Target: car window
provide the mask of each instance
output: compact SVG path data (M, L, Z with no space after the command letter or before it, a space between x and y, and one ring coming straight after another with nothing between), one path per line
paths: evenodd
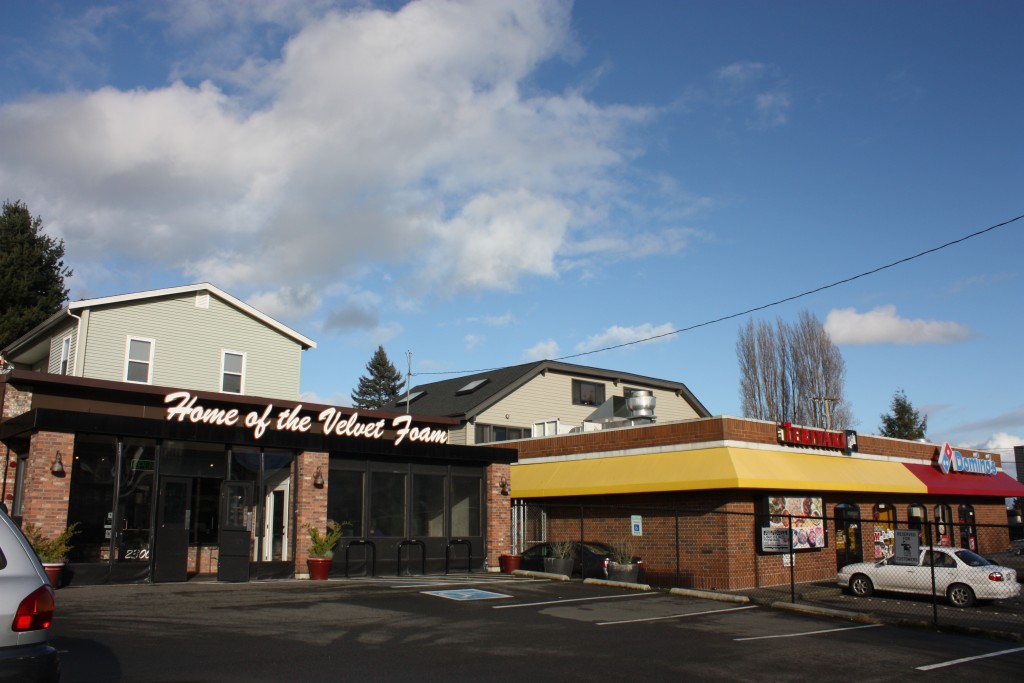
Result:
M592 553L599 555L611 554L611 550L609 546L600 543L590 542L583 544L587 550Z
M969 566L973 567L988 566L992 565L993 563L981 556L969 550L958 550L955 554L960 560Z
M2 550L2 548L0 548L0 570L3 570L7 565L7 561L5 556Z

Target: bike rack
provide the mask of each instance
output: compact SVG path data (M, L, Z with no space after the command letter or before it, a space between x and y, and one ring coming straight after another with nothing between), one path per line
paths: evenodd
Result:
M403 547L418 546L421 551L421 574L426 575L426 547L424 542L416 539L407 539L400 542L397 549L396 568L396 576L401 576L401 557Z
M465 545L467 548L467 573L471 572L471 565L472 545L470 541L465 539L453 539L446 545L445 562L445 574L449 574L449 568L450 552L453 546L460 545Z
M376 574L375 566L376 558L375 544L372 541L359 539L349 542L345 549L345 577L349 579L349 552L352 546L369 546L371 561L370 570L370 576L375 576Z

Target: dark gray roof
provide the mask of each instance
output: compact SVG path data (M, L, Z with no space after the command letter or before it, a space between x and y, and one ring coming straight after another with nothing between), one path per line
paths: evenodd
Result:
M710 413L682 383L641 376L633 374L545 360L525 364L493 369L477 373L415 386L411 389L409 411L414 414L453 417L468 420L490 407L541 373L549 370L584 378L592 378L606 381L615 380L680 393L701 417L711 417ZM478 380L487 380L470 391L459 391ZM405 410L405 394L394 404L394 408ZM416 397L418 392L423 392L422 396Z

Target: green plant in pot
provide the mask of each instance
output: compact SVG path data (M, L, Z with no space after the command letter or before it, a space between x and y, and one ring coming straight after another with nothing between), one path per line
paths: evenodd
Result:
M608 580L621 581L632 583L637 583L640 568L637 559L637 546L635 541L630 535L608 545L611 550L615 560L608 563Z
M325 533L313 525L307 525L307 531L311 542L307 564L311 579L323 580L328 577L332 561L334 548L342 536L342 525L332 520L328 520Z
M60 586L64 568L68 555L72 549L71 540L77 532L78 522L67 526L55 536L46 536L38 526L30 522L26 522L23 531L30 544L43 565L51 584L55 588Z
M545 571L551 573L571 576L573 571L573 567L576 550L576 545L570 541L550 542L551 556L544 558Z

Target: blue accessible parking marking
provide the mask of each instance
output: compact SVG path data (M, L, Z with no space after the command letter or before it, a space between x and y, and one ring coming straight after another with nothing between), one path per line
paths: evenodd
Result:
M459 589L457 590L423 591L424 594L432 595L449 599L462 601L471 600L478 600L508 598L513 596L477 589Z

